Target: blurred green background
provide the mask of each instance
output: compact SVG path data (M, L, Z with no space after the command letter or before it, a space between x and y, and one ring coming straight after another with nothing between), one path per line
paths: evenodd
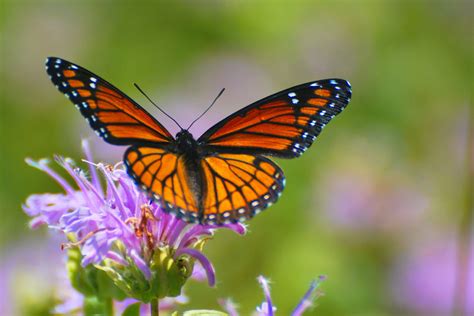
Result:
M2 282L1 290L7 293L8 304L17 306L14 313L32 314L47 306L48 272L35 272L60 250L58 244L52 247L40 246L49 238L46 229L31 231L21 205L31 193L59 192L59 188L47 176L25 165L24 157L40 158L60 154L81 160L80 139L90 138L98 161L119 162L124 148L109 146L97 138L67 99L58 93L45 74L44 61L47 56L59 56L83 66L104 77L148 109L175 134L175 125L153 108L131 84L135 82L184 126L203 111L223 86L227 90L214 107L192 130L195 136L234 111L258 99L291 86L316 79L338 77L351 81L354 96L347 110L331 122L309 151L296 161L277 161L286 172L287 186L279 202L249 223L249 234L243 238L223 231L204 249L216 266L218 287L209 289L206 284L190 283L186 291L190 298L189 308L219 308L216 299L230 297L239 304L242 315L248 315L264 299L255 277L262 274L272 279L272 294L280 315L290 314L314 277L323 274L329 277L321 286L325 294L310 315L445 315L451 313L460 281L474 278L457 272L457 258L473 256L473 249L459 244L460 222L468 229L468 176L469 118L472 114L473 52L473 1L67 1L37 1L3 1L1 9L1 117L0 250ZM474 312L474 303L468 295L468 309ZM37 254L43 248L48 254Z

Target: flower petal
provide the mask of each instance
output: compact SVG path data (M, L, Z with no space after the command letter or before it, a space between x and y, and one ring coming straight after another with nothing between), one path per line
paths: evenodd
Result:
M81 191L85 201L86 201L91 209L95 209L99 206L95 203L93 202L96 200L92 200L86 185L85 185L84 181L88 181L86 179L82 177L75 171L71 165L72 160L68 158L64 158L60 156L55 156L55 161L66 170L76 183Z
M137 266L144 274L148 281L150 279L152 275L150 269L147 264L140 256L137 252L136 250L132 249L129 253L130 256L133 260Z
M84 267L92 263L100 263L106 256L112 244L116 239L116 238L104 230L96 233L86 240L81 250L82 255L84 256L81 263Z
M22 206L24 211L30 216L35 217L30 223L31 228L37 228L40 224L57 225L61 217L74 207L76 201L69 196L71 195L57 194L35 194L28 197L26 203Z
M219 305L230 315L228 316L239 316L238 312L237 311L237 307L235 303L229 298L227 299L222 299L218 300Z
M293 312L292 312L291 316L301 316L307 308L311 307L315 298L313 294L315 290L319 287L320 283L326 279L326 277L324 276L319 276L318 280L313 280L311 283L310 287L305 294Z
M112 193L114 200L115 204L118 208L122 216L122 218L127 218L128 216L127 212L126 211L121 197L114 183L109 171L104 167L102 167L101 170L103 173L105 177L107 182L107 186L108 190Z
M213 266L207 257L201 252L195 249L187 248L181 248L183 249L178 249L175 255L177 257L178 257L184 254L187 254L193 257L197 260L199 261L199 262L206 272L207 277L209 286L213 287L215 284L215 271Z
M45 172L46 173L60 184L63 188L68 194L72 194L74 193L74 189L68 184L66 180L54 171L48 167L48 165L49 161L46 159L42 159L37 162L36 162L29 158L26 158L25 161L27 164L33 167Z
M269 281L262 276L259 276L257 279L260 284L262 287L266 301L266 302L262 303L261 307L256 310L264 314L261 315L269 316L273 316L276 309L272 304L271 296L270 294Z
M91 163L89 163L89 170L91 177L91 181L97 192L98 192L103 196L102 186L98 177L98 174L94 165ZM90 148L89 143L86 139L82 139L82 148L87 160L91 162L93 161L93 157Z

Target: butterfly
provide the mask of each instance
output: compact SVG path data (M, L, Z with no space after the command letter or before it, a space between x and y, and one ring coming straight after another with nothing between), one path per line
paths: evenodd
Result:
M287 158L297 158L307 150L328 122L348 105L352 94L349 82L341 79L329 79L310 82L292 87L255 102L230 115L213 126L197 139L186 129L181 129L174 138L167 129L141 106L107 81L79 66L60 58L51 57L46 60L46 70L54 85L74 103L94 131L107 143L128 146L123 159L128 173L138 186L147 192L166 211L174 214L185 221L207 225L219 225L246 221L277 201L285 185L284 172L268 157Z

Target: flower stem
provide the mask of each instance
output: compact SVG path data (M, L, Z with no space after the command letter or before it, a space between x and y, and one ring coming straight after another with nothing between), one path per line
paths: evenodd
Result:
M112 298L107 298L104 302L106 315L114 316L114 307Z
M159 301L157 297L150 302L151 314L151 316L159 316Z

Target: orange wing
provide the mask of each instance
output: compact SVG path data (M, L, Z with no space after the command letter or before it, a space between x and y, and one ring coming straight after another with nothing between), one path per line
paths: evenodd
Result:
M203 144L208 152L227 153L261 154L286 158L292 158L300 156L312 143L327 123L347 106L351 96L351 89L348 81L340 79L326 79L293 87L275 94L252 104L231 115L212 127L199 138L199 142Z
M187 222L197 222L210 225L242 221L249 219L276 201L284 188L285 180L282 170L274 163L268 159L249 155L227 154L206 157L202 159L194 171L187 167L183 157L170 152L164 149L154 147L132 146L125 153L124 160L129 174L142 189L150 193L155 200L159 202L165 211L173 213Z
M76 106L98 135L103 138L106 142L117 145L126 145L139 143L168 143L173 140L173 136L142 107L108 82L87 70L60 58L51 57L46 60L46 70L52 81L60 91L64 93Z
M193 179L195 179L195 175L191 174L186 167L183 157L170 152L164 149L154 147L132 146L125 151L124 160L128 173L142 189L152 194L155 200L159 202L165 211L171 212L189 222L196 222L198 218L200 188Z
M267 158L238 154L223 154L202 158L201 165L205 184L202 202L202 218L201 223L208 224L222 224L231 222L244 221L251 218L276 201L284 188L285 181L283 172L276 164Z

